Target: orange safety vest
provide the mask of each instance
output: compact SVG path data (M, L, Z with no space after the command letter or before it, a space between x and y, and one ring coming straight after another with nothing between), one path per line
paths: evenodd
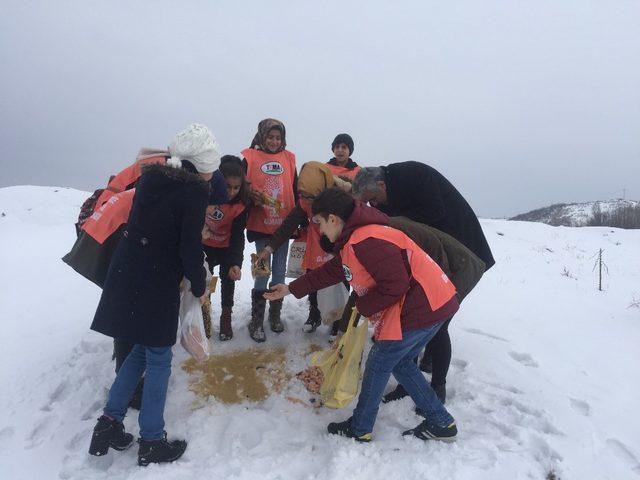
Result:
M102 244L122 225L127 223L132 206L135 192L135 188L113 195L89 217L83 225L82 229L99 243Z
M303 270L313 270L321 266L335 256L323 250L320 244L321 233L320 233L318 224L314 223L312 220L313 217L310 206L310 202L304 199L301 199L300 206L306 213L310 224L306 230L306 248L302 263Z
M346 177L353 181L357 173L361 170L361 166L356 166L355 168L351 169L344 167L330 164L326 162L326 166L331 170L334 175Z
M295 155L287 150L274 154L270 154L254 149L246 149L241 152L247 163L247 179L251 184L251 188L265 194L269 197L280 202L281 208L266 205L262 206L254 205L249 212L247 223L247 230L269 234L274 233L283 222L295 205L295 198L293 188L296 169Z
M215 248L226 248L230 245L232 226L234 220L244 211L246 207L243 203L239 203L218 205L212 214L205 215L205 224L211 233L209 238L201 240L203 244Z
M166 162L166 156L156 156L137 161L133 164L123 170L110 180L106 188L98 198L95 205L94 212L111 197L116 194L125 191L131 185L138 181L142 173L142 165L159 164Z
M436 263L414 242L402 232L387 226L377 225L366 225L355 230L341 251L341 256L345 277L349 282L358 296L362 296L377 285L375 281L356 257L353 246L368 238L375 238L387 241L406 251L410 266L411 275L421 286L426 296L432 311L436 311L450 300L455 294L455 287ZM402 340L401 314L405 296L401 300L385 310L375 313L370 319L375 326L376 340Z

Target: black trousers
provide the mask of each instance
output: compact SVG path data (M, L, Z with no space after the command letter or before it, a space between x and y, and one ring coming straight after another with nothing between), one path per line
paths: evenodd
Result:
M221 284L221 303L222 307L233 307L234 303L235 282L229 278L228 273L231 266L228 261L227 248L216 248L207 246L203 246L208 266L211 273L214 274L214 267L219 265L219 276Z
M442 326L436 334L426 346L424 354L420 363L427 363L430 358L432 365L432 374L431 385L445 385L451 359L452 353L451 342L448 329L451 318L444 322Z

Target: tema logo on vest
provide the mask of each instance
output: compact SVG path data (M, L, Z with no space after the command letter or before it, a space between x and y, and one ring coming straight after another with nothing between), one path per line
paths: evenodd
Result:
M266 174L269 175L280 175L284 172L284 168L282 166L279 162L268 162L261 166L261 171Z
M219 221L223 219L224 218L224 214L220 209L216 208L213 213L212 212L209 216L215 221Z
M344 264L342 265L345 278L348 282L351 282L353 278L352 273L350 269L347 265Z

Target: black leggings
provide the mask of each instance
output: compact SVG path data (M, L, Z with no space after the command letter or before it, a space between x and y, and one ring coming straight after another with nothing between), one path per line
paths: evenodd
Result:
M206 260L210 271L213 275L215 266L219 266L219 275L221 286L221 307L233 307L234 303L235 282L229 278L228 274L231 267L226 260L227 260L227 249L223 248L216 248L205 246L202 247L206 255Z
M431 385L444 385L445 383L451 360L452 352L451 343L448 328L451 318L446 320L439 330L426 346L425 351L421 363L426 363L430 357L432 365L432 374Z
M308 294L308 298L310 306L313 307L317 308L318 307L317 292L316 290L316 292L312 292Z

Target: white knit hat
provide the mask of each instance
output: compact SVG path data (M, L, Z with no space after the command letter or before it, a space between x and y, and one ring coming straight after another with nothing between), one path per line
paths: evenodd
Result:
M186 160L192 163L199 173L211 173L219 168L220 160L220 148L213 135L206 126L194 123L190 125L183 131L177 135L174 141L169 147L169 152L172 156L166 163L175 168L181 168L181 160Z

